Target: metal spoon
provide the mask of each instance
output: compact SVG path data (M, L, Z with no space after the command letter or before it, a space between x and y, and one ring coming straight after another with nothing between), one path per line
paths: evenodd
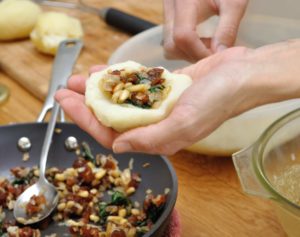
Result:
M51 79L49 86L48 95L44 103L44 105L37 121L42 122L48 111L52 108L52 114L47 129L42 149L40 160L40 176L38 182L27 189L20 195L16 201L14 208L14 216L19 223L26 224L32 224L42 220L48 216L49 216L56 206L58 202L58 193L53 185L49 183L45 177L46 163L51 143L56 122L59 112L59 106L54 99L54 95L56 91L60 86L58 85L65 85L71 73L73 67L82 47L82 43L80 40L70 39L71 40L66 40L60 43L57 55L56 56L54 62ZM39 213L35 216L33 218L27 215L26 210L26 206L30 199L34 195L44 195L46 200L46 204Z
M46 165L48 154L51 143L56 122L59 112L59 106L56 102L53 108L51 117L48 125L42 149L41 157L40 162L40 174L38 182L27 189L20 195L16 201L14 209L14 216L19 223L26 224L32 224L42 220L49 216L56 206L58 201L58 193L55 187L47 181L46 176L45 178ZM37 215L32 218L27 215L25 206L33 195L44 195L46 200L46 205Z

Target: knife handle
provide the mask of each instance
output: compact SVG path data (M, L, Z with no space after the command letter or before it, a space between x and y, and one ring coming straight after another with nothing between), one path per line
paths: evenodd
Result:
M154 23L147 21L132 15L126 13L122 11L118 10L114 8L108 8L106 9L105 10L105 14L103 17L106 23L112 26L130 34L134 35L146 30L147 30L157 25L154 24Z

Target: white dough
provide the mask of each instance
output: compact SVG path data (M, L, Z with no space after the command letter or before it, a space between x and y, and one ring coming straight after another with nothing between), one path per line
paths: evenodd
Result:
M79 20L62 13L54 12L49 12L41 14L33 31L31 32L30 37L33 43L39 51L48 54L55 55L57 51L59 45L61 41L68 39L75 39L82 38L83 32L81 24Z
M31 1L27 0L4 0L0 2L0 40L12 40L24 38L28 37L33 28L36 23L38 17L41 12L41 10L39 6Z
M92 74L86 83L86 103L92 110L100 122L104 125L112 128L119 132L123 132L136 127L144 126L161 121L163 119L169 114L177 100L187 87L188 88L192 83L191 78L186 75L180 74L173 74L165 69L162 75L166 80L165 82L166 86L171 86L171 90L166 98L162 102L158 108L145 109L127 104L116 104L112 102L110 98L103 94L102 90L99 89L99 82L107 72L109 69L114 70L119 70L123 69L128 70L140 70L143 66L135 62L127 61L127 62L116 64L109 67L105 70L98 72Z

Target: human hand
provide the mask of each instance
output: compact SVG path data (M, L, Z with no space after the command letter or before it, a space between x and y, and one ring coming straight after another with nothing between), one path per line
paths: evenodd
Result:
M300 39L259 48L255 50L238 47L231 48L204 59L195 64L183 69L177 72L189 75L194 80L192 85L182 95L167 118L155 124L130 130L122 134L101 125L84 103L85 78L80 76L73 76L68 83L69 90L64 89L57 92L56 98L70 118L105 147L112 148L116 153L132 151L170 155L185 147L190 145L208 135L226 120L256 106L273 102L300 97L300 82L298 78L300 71L299 63L300 47ZM98 70L104 67L95 67L92 71Z
M192 62L196 61L212 54L223 50L234 45L240 22L244 14L248 1L249 0L164 0L164 18L165 22L164 27L164 37L163 44L165 52L165 56L168 58L176 58L185 59ZM196 31L196 26L213 15L219 15L220 19L214 35L211 39L204 38L200 39Z

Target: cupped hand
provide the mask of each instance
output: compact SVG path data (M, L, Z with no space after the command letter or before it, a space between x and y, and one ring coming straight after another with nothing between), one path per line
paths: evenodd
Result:
M176 58L185 59L192 62L196 61L212 54L223 50L234 45L236 38L240 22L247 6L248 0L164 0L164 37L163 44L166 58ZM198 24L204 21L214 15L219 15L220 19L217 27L212 39L203 38L199 38L196 28Z
M300 58L300 39L267 46L253 50L241 47L234 47L213 55L176 72L189 75L193 80L192 85L186 89L175 105L171 113L163 120L155 124L130 130L124 133L120 134L109 128L103 126L86 106L84 102L85 78L80 76L74 76L69 80L68 89L57 91L56 98L70 118L99 142L106 147L113 148L114 152L140 152L171 155L205 137L221 125L226 120L247 110L260 105L300 97L300 82L298 76L300 72L299 62ZM100 71L104 66L91 69Z
M242 92L243 83L251 73L250 68L241 69L243 65L240 61L247 55L249 50L244 48L232 48L223 52L204 59L193 65L176 72L186 74L193 78L193 85L187 88L175 105L169 116L160 122L147 126L133 129L118 136L113 143L113 150L117 152L136 151L149 153L170 155L194 143L200 139L205 137L222 124L225 120L242 111L243 107L238 102L245 101L247 94Z
M140 152L170 155L206 136L232 115L236 105L235 101L243 100L244 93L240 93L239 83L237 79L246 77L247 71L241 70L235 74L240 59L246 55L248 50L241 48L233 48L200 61L198 63L176 72L186 74L193 78L193 84L184 92L168 117L160 122L151 125L130 130L124 133L120 134L110 128L103 126L85 104L85 99L84 95L86 78L79 76L72 76L68 82L68 89L62 89L57 92L55 97L68 116L80 127L92 136L100 143L108 148L112 148L116 153L127 152ZM106 66L97 66L91 69L92 72L101 70Z

